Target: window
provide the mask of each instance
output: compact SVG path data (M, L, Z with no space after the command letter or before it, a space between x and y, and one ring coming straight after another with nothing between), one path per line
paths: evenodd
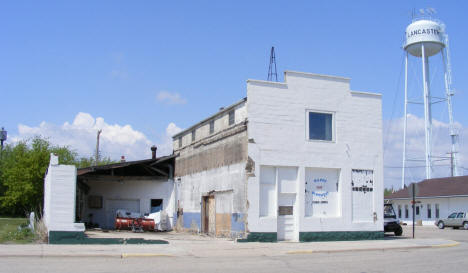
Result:
M457 218L464 218L464 214L465 213L462 212L458 213Z
M405 205L405 218L408 218L409 216L408 209L408 205Z
M308 112L308 140L316 140L333 141L333 114L329 113L324 113Z
M402 214L402 212L401 205L398 205L398 218L401 218Z
M448 218L456 218L457 214L458 213L453 213L449 215Z
M235 123L235 111L233 110L232 109L229 113L229 125L231 125Z
M211 120L209 124L209 133L212 134L214 133L214 125L215 121L213 120Z
M261 217L276 216L276 199L277 195L276 188L276 168L268 166L260 166L260 185L259 208L260 208L259 215Z
M194 131L193 129L191 133L191 138L192 142L195 141L196 133L195 129Z
M431 204L427 204L427 218L430 218L428 219L432 218Z
M439 204L435 204L435 217L438 218L439 218Z
M416 215L419 215L420 213L420 207L418 206L416 206Z
M153 213L161 211L163 207L162 204L163 203L163 199L151 199L151 205L150 212Z
M182 146L182 136L178 138L178 145L180 149Z

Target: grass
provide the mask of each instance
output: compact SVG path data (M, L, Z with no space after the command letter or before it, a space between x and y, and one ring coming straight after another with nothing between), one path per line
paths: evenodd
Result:
M35 241L35 236L28 228L24 228L28 225L28 218L0 218L0 243L14 243L19 244L30 243ZM23 227L20 229L17 227Z

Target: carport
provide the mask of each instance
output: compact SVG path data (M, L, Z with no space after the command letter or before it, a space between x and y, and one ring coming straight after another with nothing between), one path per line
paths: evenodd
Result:
M154 154L152 159L124 162L78 169L77 174L76 221L85 223L87 228L91 228L114 229L114 222L117 209L122 209L143 214L153 212L162 211L166 217L168 230L173 228L175 201L173 175L175 155L156 158Z

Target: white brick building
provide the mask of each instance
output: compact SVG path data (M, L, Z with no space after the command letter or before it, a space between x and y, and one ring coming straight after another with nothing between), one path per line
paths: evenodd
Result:
M296 241L361 239L383 237L383 207L382 130L381 96L379 94L350 91L349 78L285 71L285 83L247 80L247 98L221 110L214 115L173 136L174 153L178 155L175 165L175 195L178 201L178 223L187 228L196 228L204 232L227 236L242 236L251 241L265 241L288 240Z

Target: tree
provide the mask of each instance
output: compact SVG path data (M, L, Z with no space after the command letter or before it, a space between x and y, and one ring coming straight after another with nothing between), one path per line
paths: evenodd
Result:
M14 145L6 145L2 153L0 163L0 213L11 215L23 215L27 212L32 211L38 211L42 206L43 197L44 177L50 161L50 153L58 154L60 164L74 164L76 161L77 153L67 147L53 146L48 140L38 137L36 137L31 140L21 141Z
M95 166L95 157L91 157L87 158L86 157L82 157L73 164L75 164L77 168L83 168L93 166ZM105 158L100 158L98 163L97 165L99 166L111 164L118 163L118 161L111 160L110 157L103 157Z
M389 195L393 193L394 191L393 186L390 188L385 188L384 191L384 197Z

